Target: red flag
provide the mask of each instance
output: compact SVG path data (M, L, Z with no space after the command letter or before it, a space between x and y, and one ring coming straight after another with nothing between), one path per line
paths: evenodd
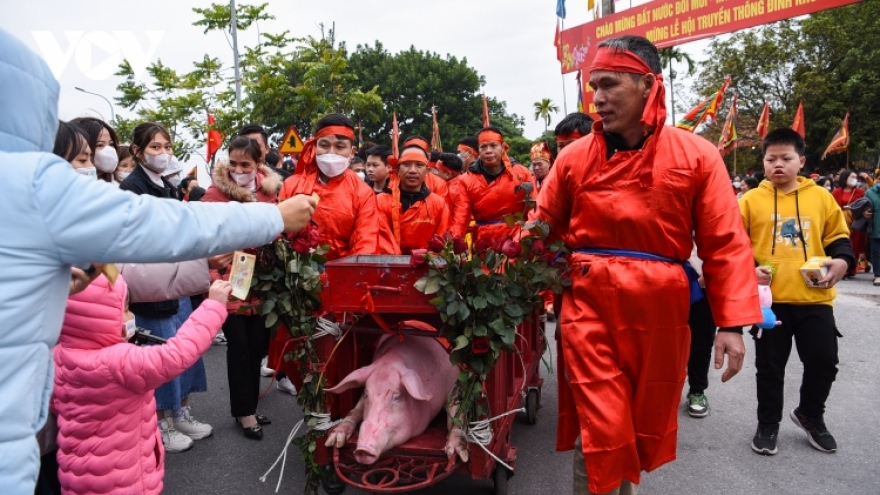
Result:
M792 130L794 130L803 138L805 138L805 126L804 115L803 102L801 101L795 115L794 121L792 125Z
M824 160L827 155L844 152L848 149L849 141L848 119L849 113L847 112L840 129L834 136L831 142L821 158Z
M770 111L769 102L765 102L765 104L758 122L758 125L756 131L757 133L762 139L765 138L769 131L770 121Z
M562 61L563 56L561 38L561 33L558 20L557 21L555 35L554 44L556 48L557 58L558 61Z
M392 132L392 153L395 159L399 158L399 137L400 133L397 119L396 112L393 113Z
M207 135L207 149L206 162L210 162L217 151L221 146L224 139L223 135L216 129L212 127L216 122L214 116L208 113L207 120L209 129Z
M723 156L725 154L735 147L738 137L736 128L737 122L737 104L738 94L734 93L733 99L729 110L728 115L722 130L722 134L717 147Z
M483 93L483 127L489 127L490 125L489 113L487 100L486 95L487 94Z

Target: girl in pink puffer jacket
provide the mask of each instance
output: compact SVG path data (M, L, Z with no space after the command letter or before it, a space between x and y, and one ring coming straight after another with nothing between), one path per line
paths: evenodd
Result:
M102 275L83 292L70 297L58 345L53 349L55 366L55 388L52 403L53 412L58 416L58 449L59 478L63 493L82 495L121 493L158 494L162 492L164 472L164 449L157 423L154 390L191 366L207 350L227 317L226 302L231 291L230 283L218 281L211 286L209 296L165 345L141 347L129 343L127 333L133 333L134 315L127 309L127 287L121 276L113 285Z

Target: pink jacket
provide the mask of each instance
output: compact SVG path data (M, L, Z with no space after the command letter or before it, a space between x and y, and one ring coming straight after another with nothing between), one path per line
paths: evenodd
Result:
M113 287L102 275L84 291L69 298L59 343L53 350L56 370L52 409L58 417L59 475L63 493L83 495L121 493L158 494L162 492L164 472L164 450L156 419L155 389L192 366L201 354L207 351L228 315L224 304L206 299L170 340L165 345L140 347L123 341L124 309L127 287L121 276Z

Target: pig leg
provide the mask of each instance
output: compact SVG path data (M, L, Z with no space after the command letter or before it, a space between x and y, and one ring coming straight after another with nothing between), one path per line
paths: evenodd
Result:
M363 395L358 403L342 421L330 430L325 446L332 447L341 448L352 435L357 427L363 419L364 400Z
M458 411L458 403L448 405L446 409L447 415L447 428L449 432L444 450L448 458L458 455L463 462L468 462L469 456L468 446L461 429L454 425L453 419L456 415ZM459 420L463 423L467 419L459 416Z

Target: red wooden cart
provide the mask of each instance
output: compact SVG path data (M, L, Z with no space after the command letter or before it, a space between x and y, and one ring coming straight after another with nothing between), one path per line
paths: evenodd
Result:
M428 269L410 267L408 256L354 256L330 262L326 266L327 281L323 295L324 308L342 328L344 337L339 341L329 336L318 339L316 343L324 368L328 388L355 369L370 364L377 339L384 334L438 336L436 331L411 322L416 320L437 328L441 324L436 308L429 303L430 298L414 289L414 284ZM496 495L506 495L508 478L514 474L477 445L470 445L470 462L462 463L458 458L448 459L444 451L447 433L445 413L440 413L425 433L386 453L372 466L359 465L353 458L356 435L341 449L328 449L320 441L315 454L318 463L334 470L342 483L335 485L324 483L326 493L342 493L346 484L373 493L396 493L412 491L434 484L454 473L465 473L477 480L493 479ZM527 422L536 423L543 381L540 375L540 361L546 347L542 322L536 313L519 327L515 353L503 353L485 386L491 413L496 415L522 407L524 400ZM492 422L493 437L486 449L509 466L514 467L517 450L510 439L514 415L507 415ZM342 418L355 406L361 390L353 390L336 396L327 396L328 408L334 419Z

